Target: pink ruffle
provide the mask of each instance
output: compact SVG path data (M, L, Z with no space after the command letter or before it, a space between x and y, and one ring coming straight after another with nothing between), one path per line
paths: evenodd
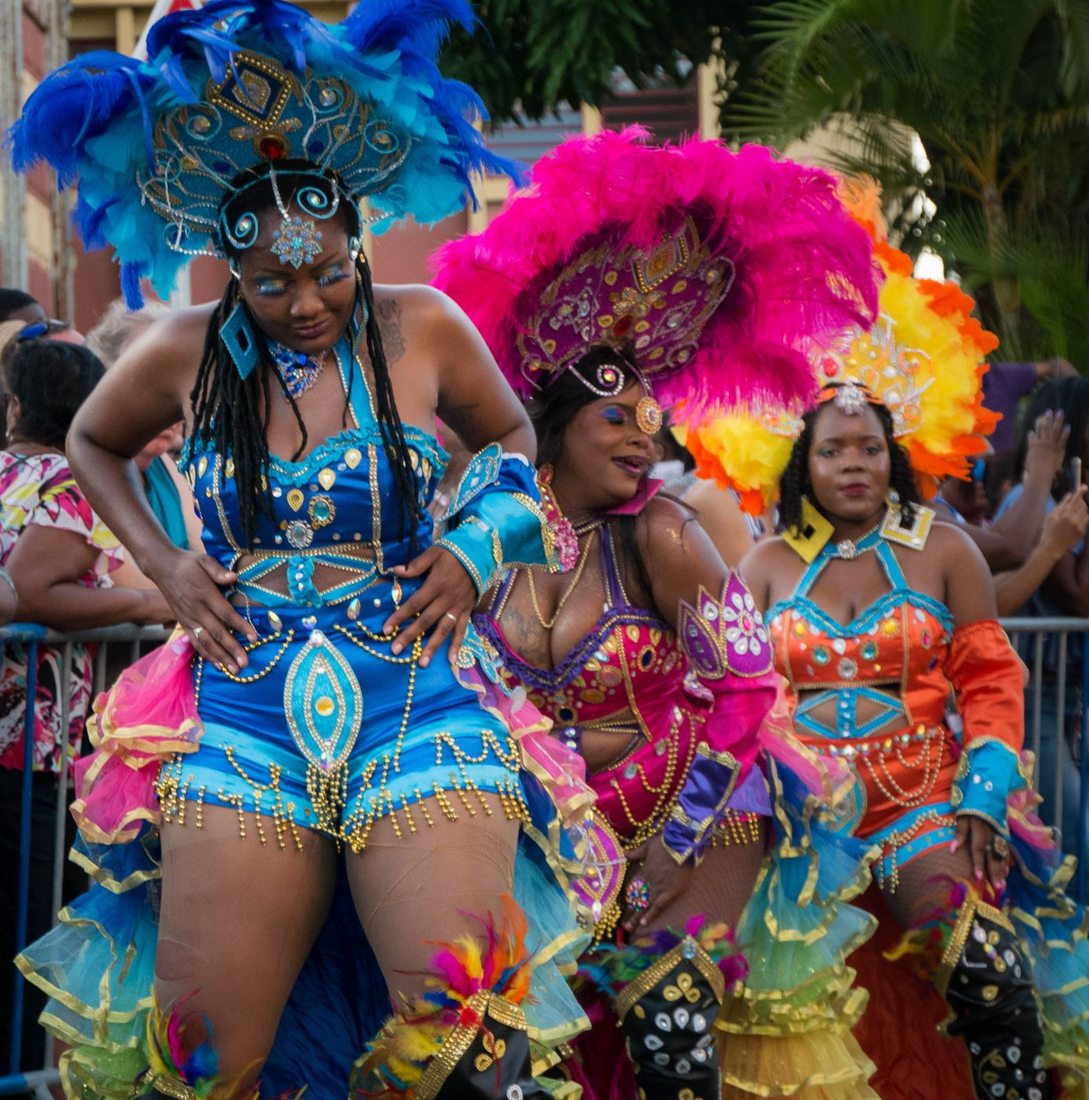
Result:
M550 734L552 723L529 700L523 688L519 687L509 692L501 685L488 680L475 663L467 669L459 667L457 674L459 681L477 694L479 705L503 721L520 744L527 768L545 785L554 799L559 817L566 829L578 829L585 819L594 800L594 793L587 784L584 759Z
M72 807L73 816L86 841L102 844L126 843L135 839L145 824L157 825L161 816L154 786L163 760L176 753L192 753L198 746L201 730L197 713L191 666L193 649L188 637L178 630L168 642L152 651L123 672L109 692L98 695L87 728L95 750L79 759L73 766L76 797Z

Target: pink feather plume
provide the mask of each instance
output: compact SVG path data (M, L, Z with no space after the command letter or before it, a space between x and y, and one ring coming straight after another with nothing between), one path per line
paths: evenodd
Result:
M735 265L735 280L727 296L704 327L695 356L677 370L650 375L657 397L668 405L684 401L691 412L722 409L763 396L780 403L807 396L814 386L809 359L846 327L871 325L877 309L878 274L867 233L849 217L836 196L836 182L828 173L776 157L768 148L752 145L733 153L723 142L692 139L680 145L649 146L644 130L634 128L566 141L534 166L530 187L512 197L483 233L447 243L434 254L435 284L460 304L481 332L509 381L522 397L530 396L543 380L528 380L516 341L527 319L538 310L541 290L585 249L588 239L612 231L617 247L653 248L680 213L698 219L703 241Z

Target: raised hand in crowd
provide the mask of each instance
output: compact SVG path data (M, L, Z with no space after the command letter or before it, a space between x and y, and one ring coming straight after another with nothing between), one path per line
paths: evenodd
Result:
M1039 542L1024 565L1016 570L997 575L995 583L999 614L1005 616L1014 614L1033 594L1067 552L1072 550L1083 538L1089 522L1089 507L1086 502L1087 487L1083 483L1075 492L1066 494L1056 507L1045 517Z

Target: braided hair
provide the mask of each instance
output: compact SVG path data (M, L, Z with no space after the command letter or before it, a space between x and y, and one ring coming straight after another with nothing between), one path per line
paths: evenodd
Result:
M271 415L273 379L291 408L302 439L291 460L297 460L306 450L309 435L295 399L278 370L258 369L242 379L221 337L222 327L237 307L248 311L236 278L230 280L208 323L198 375L191 394L195 441L233 459L243 539L247 548L253 547L259 515L274 516L267 474L270 461L267 438ZM408 533L413 556L417 548L417 523L422 512L417 485L393 389L375 309L373 283L369 266L361 250L356 260L356 283L366 311L365 336L374 377L376 409L383 448L392 469L401 510L400 535ZM338 189L336 180L288 166L286 171L277 171L275 187L269 177L246 180L224 207L224 220L234 219L243 209L256 216L279 205L279 194L293 196L301 185L327 187L331 199ZM357 208L341 196L341 223L354 238L360 230ZM262 364L272 362L266 336L250 315L250 326ZM349 424L350 396L356 365L354 356L350 357L341 425ZM223 246L233 264L240 253L225 240Z
M809 455L815 424L825 405L819 405L802 416L803 429L793 445L787 466L780 480L779 528L801 536L802 502L805 497L819 510L820 506L814 496L809 471ZM884 404L870 403L870 407L880 422L890 457L890 488L897 496L902 512L902 523L909 527L915 519L915 505L919 503L919 495L908 453L896 440L894 423L891 413ZM832 384L834 389L840 384Z

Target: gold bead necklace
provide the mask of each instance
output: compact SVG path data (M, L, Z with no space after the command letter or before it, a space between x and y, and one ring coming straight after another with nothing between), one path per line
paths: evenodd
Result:
M572 579L570 583L560 596L553 614L550 619L545 618L541 611L535 586L532 568L526 570L531 601L536 618L543 629L551 630L568 600L573 593L581 578L589 557L590 548L595 540L596 529L592 529L586 541L576 565Z

